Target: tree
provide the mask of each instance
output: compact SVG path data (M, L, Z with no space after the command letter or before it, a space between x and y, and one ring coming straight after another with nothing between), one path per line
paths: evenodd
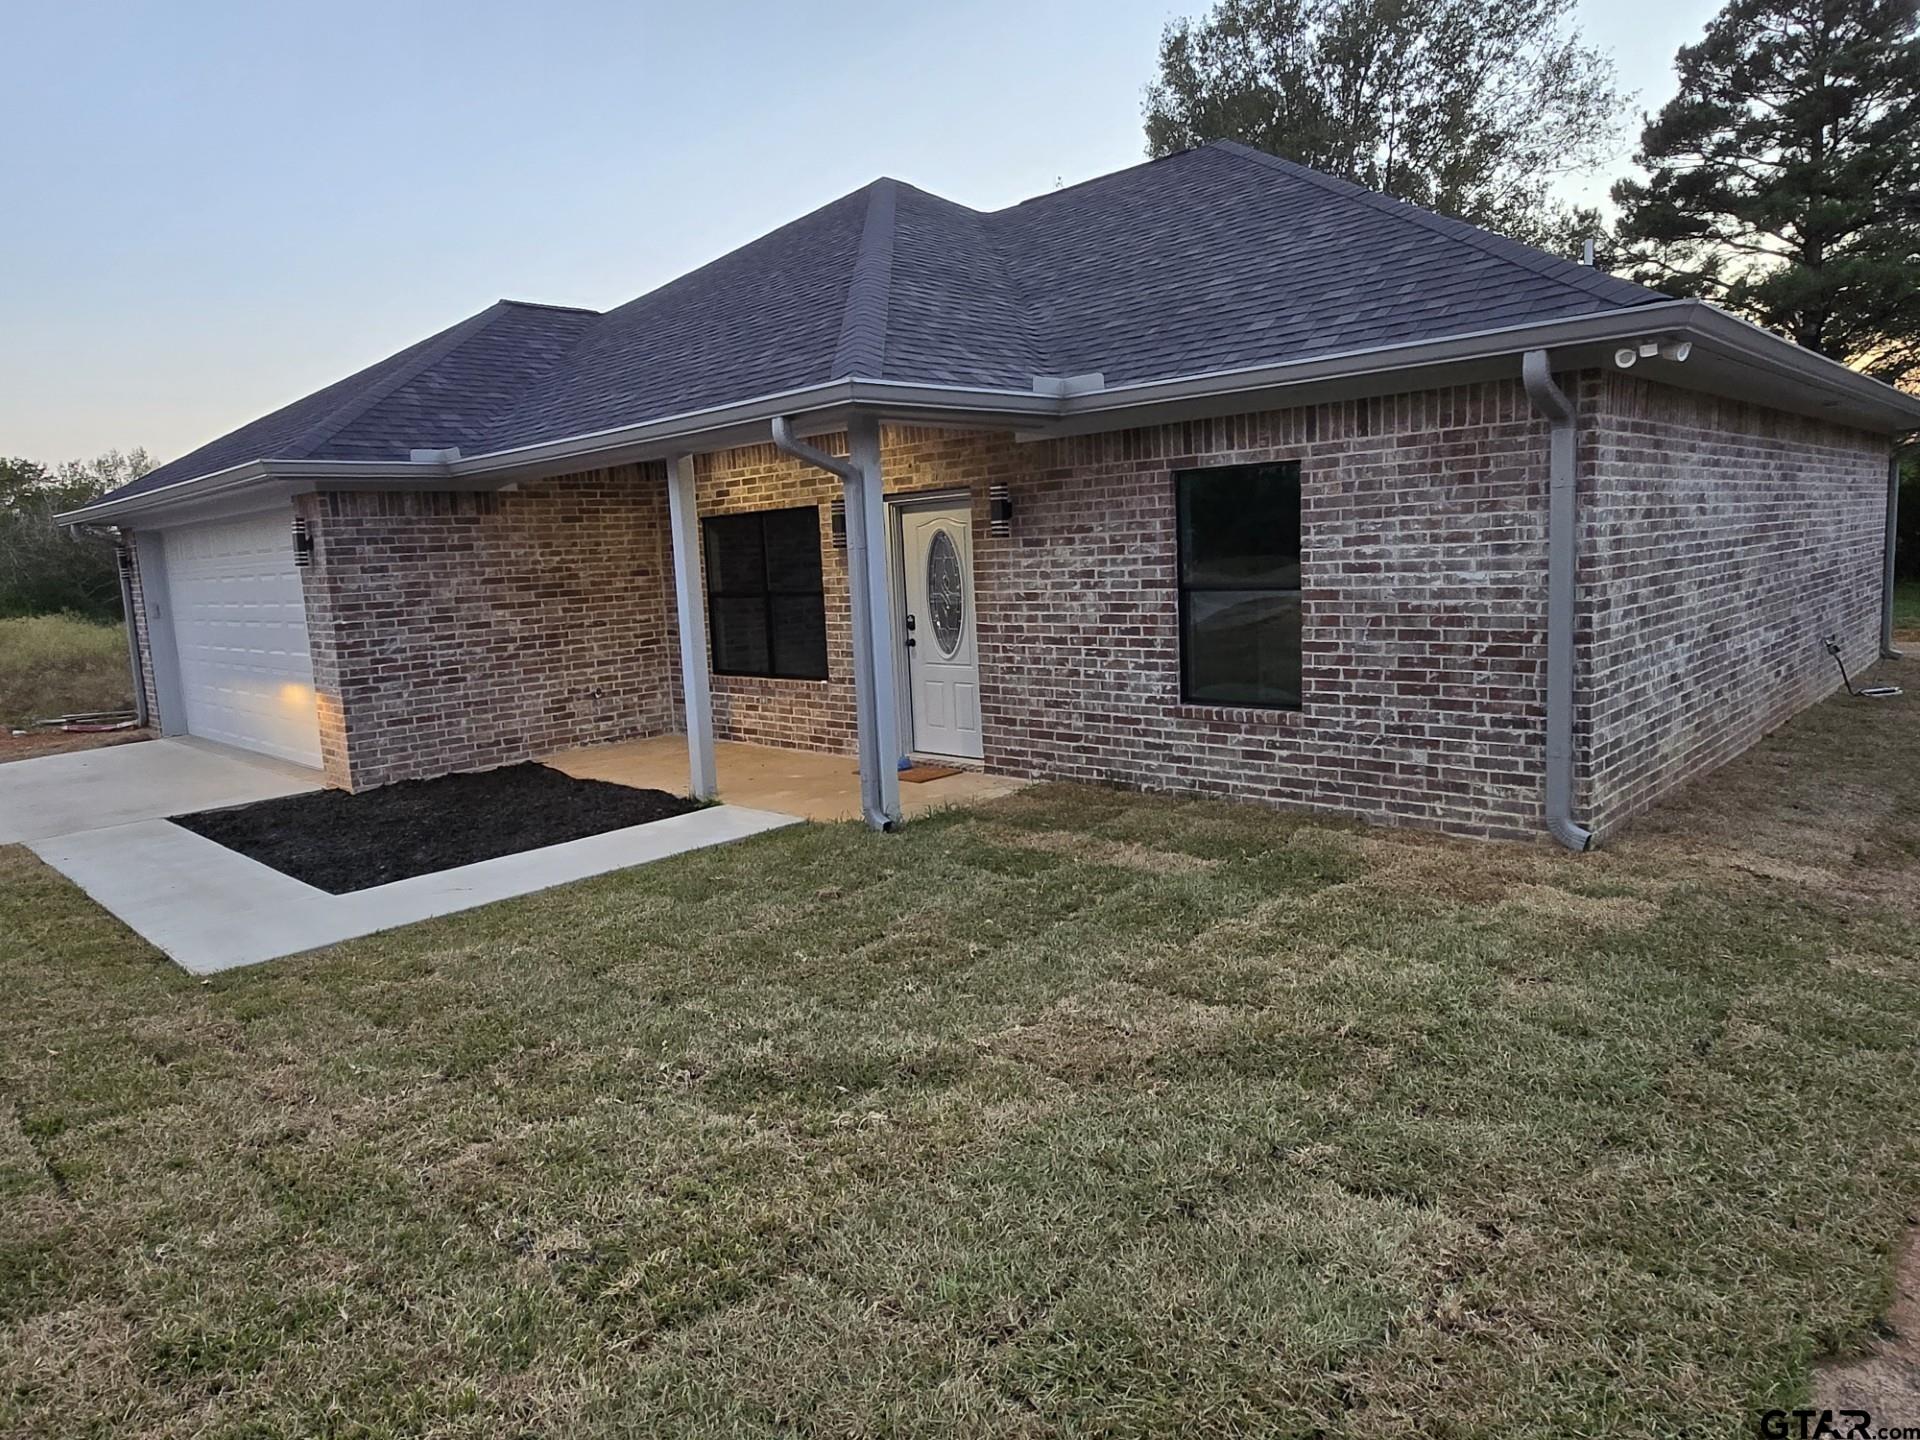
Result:
M90 462L68 461L52 471L32 460L0 457L0 616L66 612L109 621L120 618L119 581L111 542L95 536L72 534L55 524L53 516L75 508L153 469L153 462L142 448L126 454L114 450Z
M1732 0L1710 23L1700 43L1681 48L1675 61L1680 91L1645 126L1635 161L1650 178L1620 181L1612 193L1622 209L1620 239L1635 277L1673 293L1705 296L1788 335L1802 345L1896 383L1920 381L1920 52L1914 0Z
M1161 156L1213 139L1231 138L1379 191L1535 243L1562 247L1574 217L1549 197L1555 178L1594 167L1609 157L1623 105L1609 57L1584 45L1569 23L1575 0L1221 0L1202 19L1172 22L1162 34L1158 77L1145 94L1145 125L1150 155Z

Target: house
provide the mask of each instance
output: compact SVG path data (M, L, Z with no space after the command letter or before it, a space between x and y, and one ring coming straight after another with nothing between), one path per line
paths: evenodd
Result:
M1697 301L1676 300L1232 143L1215 143L984 214L884 178L607 314L507 301L183 457L63 519L123 535L146 700L161 725L313 766L350 789L519 761L580 744L685 731L694 794L714 791L713 737L858 755L868 822L896 822L900 757L933 755L1014 775L1217 793L1468 834L1589 843L1675 785L1725 761L1837 683L1827 639L1864 667L1888 644L1893 436L1920 425L1920 402Z

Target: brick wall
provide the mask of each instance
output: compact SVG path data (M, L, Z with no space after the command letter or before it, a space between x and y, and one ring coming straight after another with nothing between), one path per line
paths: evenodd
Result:
M1493 383L1053 442L1015 485L1015 533L983 568L982 648L994 657L984 705L988 765L1015 773L1191 789L1488 836L1532 834L1540 813L1545 425L1534 418L1518 383ZM1303 709L1285 713L1180 703L1173 471L1197 465L1291 459L1302 463Z
M1538 828L1543 669L1545 432L1515 381L1023 445L1003 436L889 429L882 462L890 493L966 486L972 499L986 767L1022 776L1199 790L1478 834L1526 835ZM1184 705L1180 702L1172 471L1188 466L1278 459L1301 461L1306 534L1303 568L1305 709L1295 713ZM825 550L831 675L827 682L714 680L716 725L725 738L851 751L853 717L843 552ZM698 472L703 513L828 501L838 482L783 459L769 445L708 458ZM1007 483L1016 504L1011 538L986 533L986 486Z
M782 456L770 443L696 458L697 510L703 516L806 506L818 509L828 650L828 679L809 680L713 675L710 684L717 737L789 748L853 754L856 749L850 613L843 555L832 547L830 503L842 493L838 478ZM845 455L845 436L829 442L838 454ZM669 613L676 616L668 568ZM673 684L677 700L679 686L676 648Z
M1020 445L1007 435L889 428L882 449L889 493L964 489L971 498L986 767L1015 775L1195 790L1477 835L1538 836L1543 765L1546 433L1516 381L1492 383ZM1580 814L1605 830L1681 780L1726 760L1834 683L1819 638L1840 632L1851 664L1866 665L1876 650L1885 443L1857 433L1597 372L1579 378L1581 507ZM500 495L319 494L299 501L318 538L306 590L327 775L353 787L517 761L575 744L660 733L678 726L678 663L663 475L632 467L543 481ZM1303 709L1278 712L1184 704L1180 699L1173 472L1196 465L1298 459L1303 491ZM855 736L845 552L832 548L829 506L840 484L762 445L700 458L696 486L703 515L809 504L819 512L831 674L824 682L714 676L715 725L722 738L852 754ZM1016 505L1011 537L987 533L987 488L1007 484Z
M819 508L829 670L826 681L713 675L711 683L716 733L720 738L853 755L857 749L850 610L845 551L832 548L831 504L843 494L839 478L787 458L768 443L701 457L696 461L697 505L702 516L801 506ZM902 427L884 431L882 469L888 494L967 488L975 500L976 568L988 574L988 560L978 552L985 539L986 486L1028 463L1010 437ZM847 453L845 435L810 441L841 457Z
M1840 675L1821 643L1829 633L1840 636L1848 666L1858 673L1878 657L1888 450L1885 438L1610 373L1585 376L1581 390L1581 648L1576 725L1582 744L1580 811L1603 832L1677 784L1732 759L1766 732L1837 687Z
M314 528L317 554L306 585L324 763L329 781L352 788L516 762L576 744L661 733L673 727L673 633L665 598L671 585L663 475L655 468L623 467L537 482L500 494L322 493L299 502Z

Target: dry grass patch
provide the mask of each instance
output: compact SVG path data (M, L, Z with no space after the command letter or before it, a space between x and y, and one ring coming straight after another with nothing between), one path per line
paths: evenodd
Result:
M1864 1410L1885 1422L1902 1423L1920 1414L1920 1236L1910 1236L1900 1253L1893 1279L1891 1298L1878 1332L1858 1354L1824 1364L1817 1370L1812 1402L1817 1408L1833 1410Z
M0 726L27 726L38 720L63 714L113 709L131 704L131 679L124 626L87 621L69 614L0 619Z
M1198 1050L1238 1015L1231 1007L1201 1004L1138 986L1114 983L1101 986L1092 993L1065 997L1031 1019L1025 1019L988 1038L983 1045L996 1054L1018 1060L1065 1079L1082 1080L1144 1075L1161 1057Z
M1872 681L1903 686L1905 694L1887 701L1858 701L1841 693L1767 737L1737 763L1721 769L1634 823L1613 848L1632 867L1719 872L1878 907L1892 907L1920 919L1920 832L1915 831L1913 794L1904 782L1920 761L1920 661L1911 658L1874 667Z
M1020 850L1072 857L1077 862L1102 864L1149 874L1190 874L1210 870L1218 861L1180 851L1159 849L1138 842L1115 840L1073 831L1051 830L1020 830L1005 826L981 825L981 837L989 843Z
M1522 883L1510 891L1496 910L1514 910L1531 916L1595 929L1616 930L1637 929L1652 923L1660 913L1660 904L1652 899L1629 895L1598 896L1579 893L1546 884Z

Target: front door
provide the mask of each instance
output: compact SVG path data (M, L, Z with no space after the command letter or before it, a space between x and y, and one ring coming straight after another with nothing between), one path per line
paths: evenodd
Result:
M904 599L903 625L913 750L932 755L978 759L983 757L971 537L971 507L966 500L903 506L899 510Z

